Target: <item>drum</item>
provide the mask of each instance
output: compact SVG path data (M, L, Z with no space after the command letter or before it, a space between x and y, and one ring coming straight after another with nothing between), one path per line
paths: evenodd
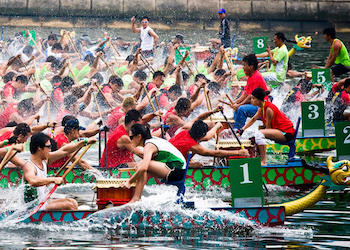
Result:
M123 185L128 179L124 178L125 179L101 179L96 181L96 186L95 186L97 194L97 205L99 210L104 209L107 205L111 204L114 206L119 206L128 203L131 199L133 197L135 188L135 184L134 183L130 189L122 187Z
M216 145L216 149L233 150L237 150L241 149L241 148L239 144L235 139L235 141L231 140L219 140L219 141ZM257 155L257 153L256 148L254 144L252 144L250 140L241 140L241 142L245 149L247 149L249 153L249 157L252 158L256 157ZM231 158L239 158L248 157L246 156L236 156L232 157L228 157Z

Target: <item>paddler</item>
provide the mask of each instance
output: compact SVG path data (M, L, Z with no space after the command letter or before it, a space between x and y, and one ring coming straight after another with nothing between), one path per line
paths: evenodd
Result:
M51 152L51 147L52 147L49 136L43 133L38 133L31 136L30 148L31 156L29 162L28 160L23 168L24 181L27 183L24 192L24 202L30 202L36 199L43 200L48 192L46 186L52 183L59 185L64 181L62 177L47 177L47 166L51 164L52 162L60 159L68 154L72 153L79 148L85 145L96 142L96 139L92 138L74 143L70 143L62 147L58 151ZM78 204L75 199L67 198L61 198L59 199L53 199L48 201L41 209L50 210L77 210Z
M336 82L333 86L326 99L326 106L330 112L331 117L327 119L329 120L327 121L335 122L339 121L350 120L350 114L347 112L345 112L348 107L350 107L350 78L346 78L348 79L343 79L338 82Z
M350 71L350 60L349 55L347 49L344 44L340 39L336 38L336 30L333 28L327 28L323 30L323 33L325 41L331 44L329 55L326 62L325 67L326 68L331 68L331 71L334 76L340 76Z
M239 155L249 155L247 149L235 150L221 150L209 149L201 145L200 142L207 140L208 130L208 125L201 120L196 120L192 126L189 130L184 129L169 140L169 142L175 146L182 154L187 160L188 151L192 151L194 154L198 154L204 156L226 157L230 156ZM222 126L219 126L214 129L215 131Z
M267 48L267 52L262 53L255 56L258 57L270 57L271 65L268 72L261 73L264 79L268 84L279 84L279 85L283 83L286 77L286 73L288 68L288 61L289 59L288 54L288 50L285 44L286 41L293 42L286 39L285 35L281 32L277 32L273 37L273 42L276 47L272 51L268 45Z
M145 184L147 183L148 175L154 176L169 181L180 181L184 176L186 172L186 160L179 150L169 142L164 139L152 137L148 127L140 124L135 124L130 128L129 136L133 144L137 146L143 146L144 148L142 161L138 162L137 165L135 174L125 183L125 188L130 188L133 183L136 183L135 192L130 202L131 203L135 202L141 199L141 195Z
M291 121L273 104L269 101L264 98L267 96L266 90L259 88L257 88L252 91L251 103L259 108L257 112L238 133L242 135L244 131L252 125L260 118L265 128L260 130L256 131L255 136L255 141L257 145L260 154L262 166L267 164L266 159L266 138L273 140L277 142L282 142L286 143L294 139L294 135L296 132Z
M234 122L235 120L234 127L236 129L240 129L245 125L247 117L253 117L258 110L257 106L252 105L251 100L251 95L253 90L257 88L261 88L266 91L268 90L264 79L261 74L258 70L258 60L254 54L249 54L242 59L244 64L243 69L246 76L248 76L247 83L242 93L238 99L231 106L235 112L234 113Z

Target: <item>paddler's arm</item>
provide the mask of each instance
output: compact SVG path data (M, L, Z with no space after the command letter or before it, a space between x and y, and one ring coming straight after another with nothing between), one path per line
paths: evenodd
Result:
M204 88L206 83L204 82L202 82L200 86L196 88L195 92L193 94L190 98L191 103L193 103L198 99L199 93L202 88ZM194 108L192 108L192 105L191 106L191 107L193 110Z
M137 92L133 97L135 100L136 101L138 101L141 95L143 89L143 85L141 85L145 83L141 82L140 86Z
M201 141L207 141L213 138L214 138L217 133L222 127L222 123L220 122L218 123L216 123L214 127L210 129L204 137L199 141L203 142Z
M131 19L132 25L131 29L132 27L132 32L135 33L136 33L140 32L140 28L136 28L135 25L135 19L136 19L134 15Z
M258 112L248 121L242 129L243 131L247 129L252 125L254 124L257 119L261 116L261 108L259 108Z
M143 156L143 151L133 145L129 137L130 136L124 135L118 139L116 143L118 148L125 148L132 153L137 155L142 158Z
M163 72L165 75L166 76L168 75L172 67L175 55L175 50L180 46L177 44L173 46L172 50L171 50L167 60L167 62Z
M334 43L333 49L333 53L330 53L330 54L326 62L325 67L326 68L330 68L334 63L340 51L342 44L341 46L340 42L336 41Z
M199 144L198 144L191 147L191 151L197 154L204 156L208 156L225 157L237 155L248 155L248 151L246 149L242 150L243 149L237 150L217 150L209 149L204 147Z
M44 178L40 177L35 174L35 168L32 166L30 165L33 163L27 162L23 167L23 175L25 180L32 186L37 187L47 185L53 183L57 184L61 184L63 181L62 177L50 177Z
M142 161L138 163L138 166L136 171L134 175L129 179L129 183L131 184L133 183L141 177L139 176L141 176L148 172L147 171L150 163L152 159L153 154L157 152L157 148L154 144L150 143L147 143L144 148L144 153Z
M149 122L155 118L157 116L162 116L163 114L159 109L158 111L146 114L142 117L142 123L145 124Z
M74 142L69 143L65 145L56 151L52 152L49 153L48 161L49 161L48 165L49 165L53 162L66 156L71 153L72 153L79 148L85 145L85 139L84 141L80 141L76 143ZM94 138L88 138L87 140L87 144L91 144L96 142L96 139Z
M267 45L267 50L266 48L268 56L269 57L272 64L276 66L279 61L274 58L273 57L273 53L270 48L271 47Z
M158 42L159 38L159 37L152 29L147 33L150 33L148 34L154 38L154 43L153 47L155 48Z
M271 108L267 108L266 111L266 129L268 129L272 128L272 121L274 113L274 112Z
M56 124L56 122L48 122L45 124L39 125L31 127L31 131L34 132L39 132L51 127L51 128L55 126Z
M175 126L179 126L181 127L185 125L185 121L180 118L180 117L176 115L170 114L167 118L165 122L170 125Z

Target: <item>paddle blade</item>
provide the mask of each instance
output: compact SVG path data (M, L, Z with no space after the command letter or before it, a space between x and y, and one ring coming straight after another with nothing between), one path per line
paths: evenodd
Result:
M51 196L53 192L57 189L58 185L56 183L55 185L45 198L44 200L40 202L38 206L34 209L30 216L31 216L39 211Z

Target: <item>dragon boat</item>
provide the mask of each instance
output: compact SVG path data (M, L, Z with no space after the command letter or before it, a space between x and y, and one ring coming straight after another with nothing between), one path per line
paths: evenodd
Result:
M318 168L308 165L301 160L287 162L286 164L261 166L262 180L263 178L264 183L273 185L286 186L292 186L313 185L319 182L324 172L322 167ZM206 166L202 168L189 168L187 172L186 181L186 187L190 187L197 190L210 188L216 186L227 188L230 186L229 170L229 166ZM18 185L22 182L22 170L19 168L3 168L0 172L0 188L6 188ZM65 183L72 183L76 184L85 183L93 183L97 181L94 176L86 172L80 168L75 168L66 176ZM126 178L131 176L132 171L123 171L123 169L113 168L107 168L95 167L100 171L108 178ZM159 179L152 177L148 181L148 185L160 184L161 183ZM48 175L54 176L59 169L54 168L48 168Z
M226 219L225 212L238 215L242 218L248 219L254 224L272 226L284 224L286 217L300 212L313 206L324 197L327 191L332 190L342 190L350 185L350 161L340 161L333 164L331 156L327 160L327 165L329 172L329 176L324 176L317 187L307 195L299 199L281 204L275 204L258 207L239 208L229 207L216 207L210 209L214 211L219 211L219 215L215 216L209 213L195 216L186 215L186 213L180 213L175 211L164 214L158 211L144 211L137 208L132 209L128 204L119 207L112 211L103 209L99 211L95 210L79 211L40 211L26 218L23 222L28 223L54 222L62 223L66 223L84 219L88 219L92 222L96 219L100 220L112 216L114 222L120 222L118 225L122 228L126 228L131 225L137 228L162 228L166 229L173 228L173 229L180 228L194 229L199 228L227 228L240 222ZM106 213L107 211L111 211L111 213Z

